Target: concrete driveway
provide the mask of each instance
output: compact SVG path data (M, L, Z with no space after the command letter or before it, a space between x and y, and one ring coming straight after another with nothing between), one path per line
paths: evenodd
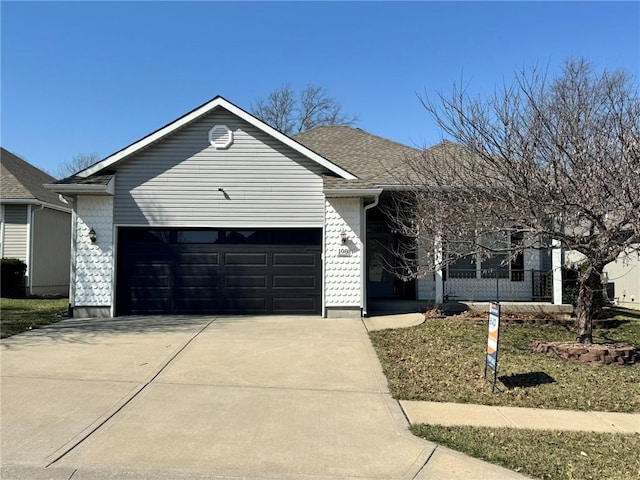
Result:
M390 397L385 379L361 321L307 317L126 317L117 319L71 320L4 340L1 351L1 450L2 478L102 479L137 478L169 479L204 478L295 479L356 478L361 479L465 478L454 474L453 462L475 473L480 462L455 454L432 455L436 446L412 436L398 404ZM430 459L431 474L423 466Z
M118 476L157 478L161 474L174 479L178 474L260 478L299 478L305 476L344 478L412 478L425 462L434 447L408 434L401 411L387 393L386 383L360 321L330 320L309 317L211 318L150 317L68 321L2 342L2 464L5 474L36 473L28 468L49 466L44 474L68 478L67 473L78 469L73 478Z

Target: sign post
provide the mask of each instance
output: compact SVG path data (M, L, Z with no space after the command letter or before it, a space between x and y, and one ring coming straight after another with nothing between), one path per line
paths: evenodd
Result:
M493 369L493 378L492 393L494 392L497 378L498 364L498 350L500 327L500 304L497 302L491 302L488 320L488 339L486 355L486 359L484 373L484 377L486 380L487 372L487 368Z

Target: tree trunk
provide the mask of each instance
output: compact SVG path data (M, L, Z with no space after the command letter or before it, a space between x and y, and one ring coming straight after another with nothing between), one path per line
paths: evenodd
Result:
M588 344L592 344L592 322L596 313L597 305L597 296L602 294L602 275L603 267L599 267L590 265L584 274L581 275L580 280L579 292L577 300L576 313L576 320L577 340L581 343Z

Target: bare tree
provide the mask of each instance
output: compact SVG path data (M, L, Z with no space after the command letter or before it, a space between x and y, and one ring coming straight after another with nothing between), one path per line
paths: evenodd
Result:
M298 93L289 85L284 86L271 92L266 99L260 97L252 107L252 113L269 125L287 135L296 134L314 127L324 125L352 125L357 121L357 117L344 114L341 105L336 99L329 96L324 88L313 85L309 85Z
M404 266L405 275L418 276L438 269L472 252L490 257L501 251L515 255L527 248L553 246L580 253L583 259L576 310L576 326L579 342L591 343L596 294L602 289L602 269L619 256L640 249L640 104L637 86L629 75L621 71L597 73L586 60L567 60L561 75L551 81L537 69L517 73L513 84L501 86L489 99L470 98L466 91L454 86L452 94L438 94L435 99L421 98L423 105L452 142L444 142L403 163L403 176L408 192L396 197L396 205L388 210L395 228L412 240L402 256L414 259ZM495 239L504 231L517 232L518 241L507 245Z
M94 153L74 155L69 161L64 162L57 167L56 175L60 178L64 178L72 175L94 164L101 160L98 154L94 152Z

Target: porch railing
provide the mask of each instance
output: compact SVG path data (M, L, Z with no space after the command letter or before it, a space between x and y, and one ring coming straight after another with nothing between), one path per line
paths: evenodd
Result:
M473 269L465 270L457 269L448 271L444 276L444 301L485 301L498 299L502 301L552 301L552 272L532 269L525 270L501 269Z

